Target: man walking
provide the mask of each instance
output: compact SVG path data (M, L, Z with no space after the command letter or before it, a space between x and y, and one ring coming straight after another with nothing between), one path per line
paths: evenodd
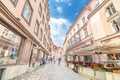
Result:
M60 65L61 59L62 58L58 58L58 65Z
M44 68L45 63L45 59L43 57L42 62Z

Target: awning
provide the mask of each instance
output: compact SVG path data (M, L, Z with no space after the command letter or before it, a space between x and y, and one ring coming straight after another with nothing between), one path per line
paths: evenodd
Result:
M94 43L94 44L81 48L78 49L70 52L65 54L68 55L86 55L94 53L92 52L99 49L100 47L101 49L101 45L98 43Z
M117 41L107 44L102 44L102 46L99 51L101 51L101 52L106 54L111 53L120 53L120 40L118 41Z
M116 38L117 39L114 39L109 42L105 41L107 42L102 42L100 41L88 46L81 48L78 49L73 51L68 52L66 55L91 55L96 52L100 52L104 54L118 53L120 53L120 39Z

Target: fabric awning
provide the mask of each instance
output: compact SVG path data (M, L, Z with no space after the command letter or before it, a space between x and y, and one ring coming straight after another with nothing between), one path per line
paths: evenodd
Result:
M99 51L101 51L101 52L106 54L111 53L120 53L120 41L117 41L112 43L106 44L102 44L102 46Z
M109 42L97 42L91 45L81 48L78 49L73 51L68 52L67 55L90 55L96 52L100 52L104 54L115 53L120 53L120 39L115 39L117 40L113 40Z
M81 48L78 49L70 52L65 55L85 55L93 53L93 51L94 51L100 48L101 45L97 43L94 44Z

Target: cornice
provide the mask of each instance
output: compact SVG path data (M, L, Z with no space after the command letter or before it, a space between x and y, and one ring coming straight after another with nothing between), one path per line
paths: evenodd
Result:
M111 0L106 0L102 2L99 6L94 9L88 17L89 19L91 17L97 12L109 1Z

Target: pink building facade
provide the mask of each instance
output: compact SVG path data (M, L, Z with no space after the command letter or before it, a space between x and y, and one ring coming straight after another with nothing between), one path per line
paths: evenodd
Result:
M49 53L50 54L51 54L50 51L51 45L50 28L49 23L48 25L50 19L48 5L48 0L0 0L0 74L3 74L1 75L0 76L0 80L6 80L11 79L24 73L30 68L30 69L34 69L36 67L40 65L40 59L44 57L47 58Z
M96 1L93 0L91 1L85 6L81 12L77 17L75 21L67 33L66 37L67 39L67 41L66 41L68 45L68 47L66 51L66 55L70 55L74 56L72 55L78 55L76 54L80 55L84 55L84 50L83 52L79 52L80 49L83 49L92 45L93 45L94 41L94 39L93 32L91 27L90 20L88 17L93 10L94 10L96 6L95 3ZM78 57L82 59L80 60L83 60L83 57L85 56L80 56Z
M68 62L69 64L70 62L70 66L76 70L76 66L80 66L81 65L85 67L95 69L96 67L101 69L102 71L103 69L109 72L117 73L120 73L119 66L120 48L119 50L120 44L120 32L119 34L120 28L120 7L118 6L120 1L114 0L90 0L90 2L84 7L82 11L76 19L75 21L69 30L66 36L66 40L68 41L65 41L67 45L68 46L66 52L65 50L65 54L68 58ZM84 21L86 20L85 26L81 27L81 23L80 26L81 28L72 35L72 30L74 33L74 28L78 27L74 24L76 24L82 21ZM102 80L109 80L108 75L108 74L104 73L102 73L103 76L99 77L95 76L98 78ZM76 41L74 38L79 32L82 40L76 43ZM75 43L76 44L71 45L70 42L72 39L74 44ZM119 78L112 77L116 80ZM83 28L87 27L87 31ZM85 36L86 34L90 35L86 37ZM71 62L74 66L74 68L71 64ZM84 16L87 18L83 18ZM82 18L80 18L81 16ZM109 73L111 74L113 73ZM117 75L116 73L115 75Z

